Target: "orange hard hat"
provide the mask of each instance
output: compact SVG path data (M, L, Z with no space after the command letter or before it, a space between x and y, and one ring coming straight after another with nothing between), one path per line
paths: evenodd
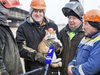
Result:
M31 4L29 5L32 7L36 9L45 9L46 7L45 1L43 0L32 0Z
M53 32L54 31L53 28L49 28L48 31L49 32Z
M19 1L20 0L0 0L1 3L7 8L15 7L21 5Z
M85 13L83 19L84 20L91 21L100 22L100 10L92 9L94 10L91 10Z

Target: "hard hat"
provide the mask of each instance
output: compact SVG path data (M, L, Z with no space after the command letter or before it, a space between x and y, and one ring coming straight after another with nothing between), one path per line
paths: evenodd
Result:
M91 10L85 13L83 19L83 20L92 21L100 22L100 10L92 9L94 10Z
M53 28L49 28L48 31L49 32L53 32L54 31Z
M75 12L81 19L84 13L84 10L80 2L76 1L72 1L68 3L62 8L62 10L63 14L67 17L70 12L71 11Z
M7 8L15 7L21 5L19 1L20 0L0 0L1 3Z
M46 7L45 1L43 0L32 0L31 4L29 5L32 7L36 9L45 9Z

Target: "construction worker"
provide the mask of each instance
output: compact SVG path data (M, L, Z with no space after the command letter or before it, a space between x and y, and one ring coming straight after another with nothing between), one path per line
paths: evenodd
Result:
M40 67L45 67L44 61L45 63L45 59L43 55L43 54L38 52L38 46L40 42L41 42L44 37L46 32L44 31L47 30L50 28L54 28L52 29L56 30L57 36L58 34L58 29L56 24L49 19L45 17L46 7L45 1L43 0L32 0L31 5L30 3L30 7L31 7L29 12L30 16L27 18L26 18L25 22L18 27L16 38L19 50L20 55L23 59L24 57L25 64L25 68L26 72L37 69ZM58 75L58 69L56 68L49 67L47 74L48 75ZM44 70L43 70L36 72L29 75L44 75Z
M68 24L61 30L60 31L60 39L63 45L63 49L61 54L62 62L62 68L60 69L61 73L61 75L68 75L67 67L70 61L74 58L78 45L80 41L83 37L84 36L84 32L82 28L83 22L82 23L82 18L84 11L82 6L80 2L79 1L75 1L75 0L73 2L73 0L69 2L62 8L62 11L65 17L68 17Z
M9 8L10 8L20 5L19 1L17 0L0 0L0 75L17 75L23 73L22 68L21 62L20 61L20 57L17 45L15 40L14 39L13 35L11 31L7 22L7 20L9 12Z
M84 22L83 25L82 29L83 28L85 33L85 37L83 38L78 46L78 48L76 52L76 54L73 60L69 63L68 70L68 74L71 75L100 75L100 59L99 61L100 55L100 10L92 9L94 10L91 10L85 13L83 18Z

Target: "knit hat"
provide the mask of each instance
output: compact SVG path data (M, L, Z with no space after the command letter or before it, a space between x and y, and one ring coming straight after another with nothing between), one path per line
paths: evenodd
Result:
M32 15L32 13L34 9L34 8L31 7L29 11L29 14ZM46 10L47 9L43 9L44 14L45 14Z
M82 21L82 17L79 17L75 12L71 10L68 14L68 18L70 16L75 16L76 17L81 21Z
M88 21L89 24L99 30L100 30L100 22Z

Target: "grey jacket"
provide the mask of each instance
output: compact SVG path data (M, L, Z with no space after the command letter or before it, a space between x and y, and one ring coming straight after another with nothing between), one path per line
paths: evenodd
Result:
M16 41L15 41L11 31L8 26L5 26L0 24L0 75L17 75L23 73L21 64L20 59L19 52L17 46Z

